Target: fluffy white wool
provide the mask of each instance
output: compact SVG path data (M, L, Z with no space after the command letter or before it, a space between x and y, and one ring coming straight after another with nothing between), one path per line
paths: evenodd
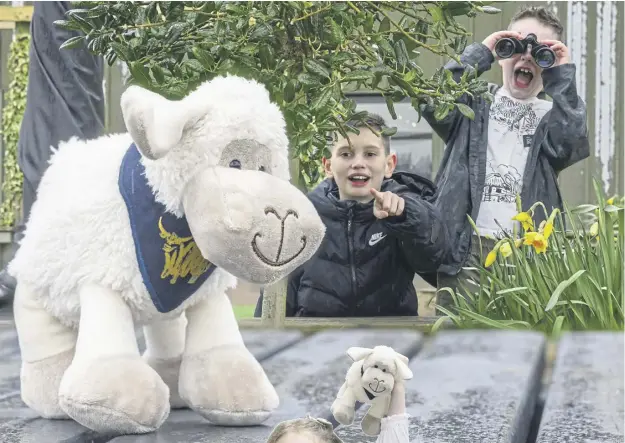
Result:
M130 308L137 324L145 324L153 319L175 316L192 304L212 293L218 293L236 285L236 278L219 267L195 294L174 311L163 315L157 312L142 281L136 258L126 207L118 187L119 168L123 157L133 140L141 144L137 135L142 129L157 160L143 158L148 182L156 191L156 199L179 217L183 214L182 199L185 186L193 175L219 162L221 148L236 135L237 139L249 138L272 148L271 175L289 181L288 144L283 117L278 108L268 101L268 92L255 83L235 77L223 77L206 83L182 101L172 102L141 88L131 86L122 97L122 109L131 134L118 134L87 141L72 139L60 145L40 183L37 199L32 209L25 237L8 270L21 283L27 284L37 291L43 306L63 323L76 327L79 319L80 309L77 289L84 284L95 283L119 292ZM134 126L132 118L142 112L142 123ZM259 125L258 115L263 115L263 126ZM205 140L210 140L210 146L206 146Z
M135 320L140 323L148 322L152 317L177 315L202 294L214 293L236 286L236 278L218 268L196 294L171 313L159 314L152 302L143 283L137 263L127 210L118 188L118 178L121 161L132 141L128 134L117 134L86 142L75 139L63 144L51 159L50 165L40 184L37 200L33 206L27 226L27 233L8 270L17 280L39 290L43 305L55 316L66 324L75 326L79 318L79 300L77 288L84 283L98 283L121 293L133 312Z

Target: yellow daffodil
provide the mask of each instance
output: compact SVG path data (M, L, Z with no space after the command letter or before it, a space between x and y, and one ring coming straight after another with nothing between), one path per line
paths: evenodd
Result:
M529 232L525 234L523 239L524 241L523 243L526 245L532 245L535 237L540 234L537 232Z
M542 232L543 235L545 239L548 239L551 234L552 234L553 230L553 223L549 222L547 222L544 226Z
M494 263L497 257L497 251L495 250L493 250L489 252L486 258L484 266L488 268L489 267Z
M506 242L502 244L499 250L501 252L502 256L506 258L510 256L512 254L512 250L509 242Z
M613 205L614 203L614 197L610 198L605 202L609 205Z
M248 26L253 27L256 23L256 19L254 17L250 17L248 22Z
M515 240L515 247L518 248L523 244L524 239L520 238Z
M599 227L598 222L595 222L590 228L589 232L592 237L594 237L598 236Z
M548 245L548 241L543 234L536 232L529 232L525 234L524 243L526 245L532 245L537 253L544 253L546 250Z
M521 212L513 217L512 219L521 223L524 230L525 231L531 231L533 228L533 222L531 214L527 212Z

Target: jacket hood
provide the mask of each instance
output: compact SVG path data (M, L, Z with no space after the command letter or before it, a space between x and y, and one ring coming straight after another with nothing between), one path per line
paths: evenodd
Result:
M351 209L356 218L362 220L374 218L372 210L373 202L364 203L348 200L340 201L339 196L338 187L334 179L328 178L322 182L307 195L321 216L329 217L334 219L345 218ZM433 182L426 178L410 172L397 171L393 173L390 179L386 179L382 182L381 191L384 192L389 191L398 194L407 192L416 194L428 201L436 194L436 188Z

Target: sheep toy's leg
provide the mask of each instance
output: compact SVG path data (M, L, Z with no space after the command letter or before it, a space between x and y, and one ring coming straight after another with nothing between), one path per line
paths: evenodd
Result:
M71 363L76 343L77 333L61 323L47 312L36 298L34 289L22 283L18 283L13 308L22 361L21 372L21 395L24 402L44 418L68 418L66 413L60 408L58 398L59 386L64 373Z
M61 382L59 394L61 408L75 421L92 430L105 433L136 434L151 432L160 427L170 413L169 389L159 376L141 357L139 353L130 310L117 292L95 285L85 285L80 292L80 302L81 308L79 330L74 360L66 372Z
M180 373L180 394L190 407L216 425L234 426L244 426L260 424L269 418L272 411L280 405L278 395L258 362L245 346L229 299L225 293L211 295L206 299L186 310L188 322L185 348Z
M381 428L381 419L387 414L390 403L390 395L382 399L377 399L368 410L361 423L361 428L366 435L373 436L379 435Z
M170 393L170 402L171 408L183 408L188 405L182 399L179 394L178 387L180 368L184 347L184 343L186 331L186 318L183 314L174 318L152 323L144 327L144 332L146 344L146 350L143 357L147 362L160 376L167 385Z
M337 396L337 397L331 406L331 411L334 417L340 424L349 425L353 423L355 412L356 399L352 391L348 388L345 382L341 387Z

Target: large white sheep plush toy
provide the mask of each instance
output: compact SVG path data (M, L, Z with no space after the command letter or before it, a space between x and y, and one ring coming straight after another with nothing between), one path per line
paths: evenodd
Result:
M226 290L235 286L238 278L262 285L281 280L315 253L326 230L308 198L289 182L288 145L283 116L261 84L231 75L205 82L183 99L175 102L140 87L130 85L121 98L123 117L129 133L61 144L41 182L23 241L9 269L17 280L14 313L22 356L21 387L23 401L44 418L70 418L94 431L136 435L157 430L167 418L171 408L190 407L214 424L229 426L257 425L267 420L280 402L277 394L257 360L244 345ZM134 329L143 325L147 350L140 356Z
M371 405L361 423L361 428L365 434L372 436L379 435L381 428L381 422L388 412L394 386L412 378L413 374L407 365L409 361L407 357L386 346L377 346L373 348L352 347L347 350L348 356L354 361L348 370L345 380L338 393L336 398L331 407L331 411L334 417L340 424L349 425L353 423L355 414L356 401Z

